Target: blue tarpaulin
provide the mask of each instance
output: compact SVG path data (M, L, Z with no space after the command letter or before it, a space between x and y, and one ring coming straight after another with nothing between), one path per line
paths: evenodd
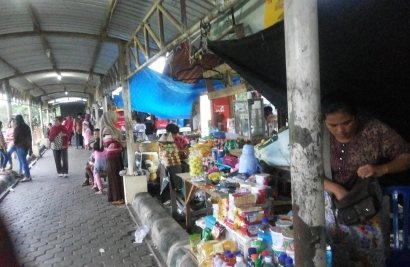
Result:
M207 90L204 79L194 84L188 84L181 82L175 81L170 77L159 73L148 68L144 68L135 75L129 80L131 103L132 110L149 113L164 119L189 119L191 112L193 102L199 98L200 93ZM119 96L114 96L114 102L117 107L123 108L122 91ZM214 80L213 82L215 90L224 88L224 86L219 80ZM239 81L239 77L233 77L233 84L236 85Z

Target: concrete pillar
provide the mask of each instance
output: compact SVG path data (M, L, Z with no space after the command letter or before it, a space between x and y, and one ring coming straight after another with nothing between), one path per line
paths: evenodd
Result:
M127 147L128 167L128 175L133 175L135 162L135 152L133 149L134 145L134 141L132 125L132 114L130 99L129 81L126 79L127 75L127 67L130 63L129 60L129 56L128 56L124 45L118 44L119 56L119 61L118 66L121 81L122 89L122 94L124 106L124 117L126 125L125 124L126 132Z
M11 96L11 90L9 82L9 80L4 80L3 83L3 90L6 94L7 108L7 113L8 121L10 121L12 117L12 113Z
M98 110L99 108L98 104L93 104L95 116L95 123L98 128L99 126L99 114Z
M30 127L32 132L33 132L33 128L32 113L32 107L31 96L29 96L28 112L28 124Z
M295 260L296 266L326 266L324 199L323 178L321 117L320 112L320 87L318 33L317 0L286 0L285 5L285 34L286 56L287 89L290 139L293 217L295 244Z
M50 123L50 115L49 108L47 108L46 113L47 122L47 126L48 128L48 123Z
M102 102L103 107L103 111L105 114L108 110L107 98L105 95L103 98L103 104Z
M44 129L43 116L42 103L39 108L40 120L41 136L43 139L44 137Z

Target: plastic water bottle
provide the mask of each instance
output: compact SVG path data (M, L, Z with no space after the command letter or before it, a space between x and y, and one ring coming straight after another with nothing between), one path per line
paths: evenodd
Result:
M332 253L331 246L327 244L326 247L326 263L327 265L325 266L329 267L332 267Z
M248 248L248 255L247 260L248 264L246 265L250 266L250 264L252 261L252 255L257 253L257 252L256 248L250 247L252 248Z
M293 260L291 257L287 257L285 260L285 267L294 267Z
M269 255L269 252L266 250L262 250L261 255L260 253L259 259L260 259L262 264L264 263L265 257Z
M265 245L265 247L269 247L268 248L272 246L271 228L271 226L268 222L268 218L262 218L262 224L259 229L258 232L258 238L262 239L264 241Z
M285 259L287 258L287 254L283 252L279 255L278 260L278 267L285 267Z
M235 263L234 267L246 267L246 265L243 261L243 255L241 254L237 254L236 259L236 265Z
M272 260L272 256L267 256L264 258L264 262L262 266L265 267L274 267Z

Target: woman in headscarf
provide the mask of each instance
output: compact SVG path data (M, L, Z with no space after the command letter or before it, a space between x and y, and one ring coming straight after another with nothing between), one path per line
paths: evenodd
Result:
M120 142L123 140L123 135L115 126L119 116L115 111L109 111L104 113L101 119L100 132L100 141L104 146L107 150L106 163L107 167L108 185L108 201L115 205L119 205L124 204L124 195L123 182L122 178L119 174L120 171L124 169L123 161L122 156L122 146Z
M51 127L49 139L50 139L56 166L58 176L63 177L68 177L68 156L67 149L69 145L69 140L70 134L66 127L62 125L62 117L56 117L54 121L55 125Z
M22 115L17 115L15 121L16 119L16 127L14 130L14 144L16 148L16 152L20 163L22 163L22 167L24 170L25 178L22 179L21 182L26 182L32 180L29 169L28 163L26 158L28 154L32 155L32 139L31 130L29 126L24 122Z

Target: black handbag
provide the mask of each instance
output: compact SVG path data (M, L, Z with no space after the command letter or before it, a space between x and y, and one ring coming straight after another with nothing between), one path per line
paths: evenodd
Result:
M380 211L381 207L377 194L378 182L375 178L367 178L363 180L359 177L355 177L350 180L353 181L353 185L347 185L346 189L350 191L339 201L333 196L332 198L333 206L338 223L349 226L362 223L374 217Z

